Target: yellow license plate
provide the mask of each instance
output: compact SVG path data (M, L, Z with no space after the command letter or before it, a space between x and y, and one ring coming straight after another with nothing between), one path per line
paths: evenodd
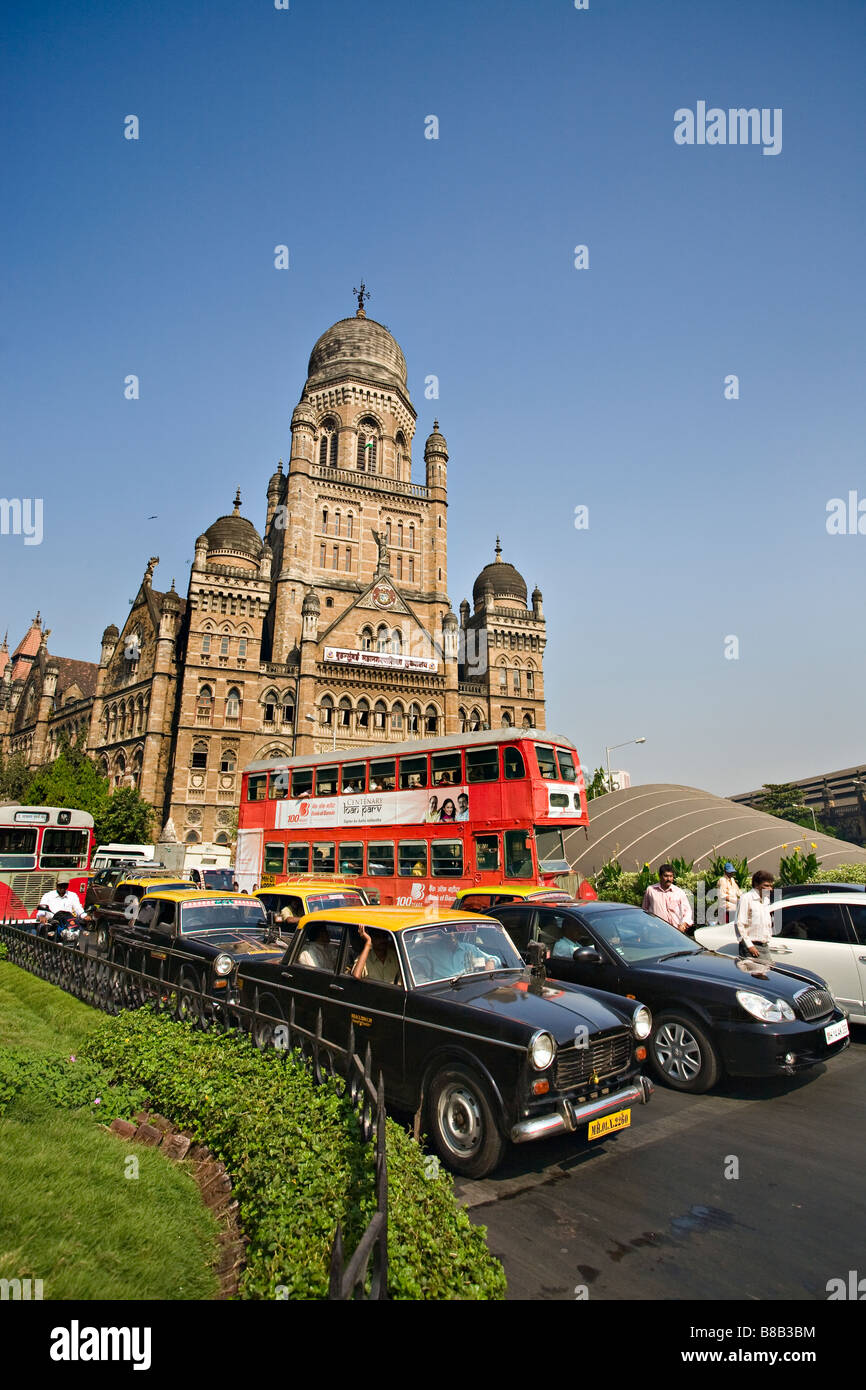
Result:
M612 1114L590 1122L588 1130L588 1139L593 1140L631 1126L631 1109L624 1109Z

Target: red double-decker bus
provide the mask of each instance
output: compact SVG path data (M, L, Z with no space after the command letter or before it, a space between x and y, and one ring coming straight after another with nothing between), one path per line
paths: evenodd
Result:
M70 890L76 893L83 904L87 885L87 875L94 844L93 817L87 812L64 808L11 804L0 806L0 920L16 920L33 918L44 893L53 888L61 871L68 876Z
M274 884L301 874L337 873L378 892L383 905L451 904L459 889L486 883L549 884L570 870L564 856L562 830L588 823L584 784L576 749L566 738L532 731L522 735L513 729L464 734L249 764L243 772L235 873L242 888Z

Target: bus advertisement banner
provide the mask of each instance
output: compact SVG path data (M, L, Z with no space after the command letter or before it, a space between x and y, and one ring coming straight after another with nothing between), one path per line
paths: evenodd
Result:
M296 829L306 827L359 827L392 825L453 824L469 820L470 805L468 786L442 787L437 793L426 789L410 789L397 792L356 794L283 800L276 804L275 829Z

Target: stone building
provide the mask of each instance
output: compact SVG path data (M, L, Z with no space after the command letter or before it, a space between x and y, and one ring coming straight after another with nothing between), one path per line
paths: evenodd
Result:
M98 666L52 657L38 620L12 656L0 650L0 749L24 751L35 767L57 747L60 730L80 733L114 785L135 784L156 808L167 835L201 851L216 845L227 856L243 764L251 760L492 727L544 727L543 657L546 639L541 593L536 587L529 606L525 581L497 546L474 585L472 609L465 599L455 615L447 592L447 444L436 420L424 447L424 483L412 481L412 453L416 422L403 352L386 327L367 317L360 294L356 314L331 326L314 345L300 401L293 412L288 467L280 463L268 482L263 533L241 513L241 497L197 539L186 598L151 587L157 560L152 557L122 629L106 627Z

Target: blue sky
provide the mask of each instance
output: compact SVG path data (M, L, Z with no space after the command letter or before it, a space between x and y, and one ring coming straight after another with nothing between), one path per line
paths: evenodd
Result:
M244 511L261 527L268 474L289 451L289 423L314 341L329 324L353 312L352 287L367 278L370 315L389 325L405 352L418 419L414 476L423 481L423 442L436 415L449 442L449 590L455 609L502 535L503 555L544 591L549 640L546 670L548 725L571 736L591 767L609 744L642 734L648 742L617 757L637 781L674 780L724 793L862 762L865 535L828 536L826 503L853 490L866 501L863 270L866 14L863 3L742 0L711 6L688 0L594 0L581 12L568 0L445 0L435 5L384 0L293 0L287 12L264 0L160 0L136 5L18 2L5 6L3 396L1 494L44 499L44 543L0 535L0 624L16 642L38 606L52 630L51 651L97 661L102 627L123 620L150 554L161 555L156 585L185 591L194 538L243 491ZM697 104L783 109L783 151L766 157L759 146L677 146L673 112ZM289 245L291 269L274 270L273 247ZM141 399L124 400L126 374L140 376ZM140 117L140 140L122 138L127 114ZM741 398L724 400L724 378L737 373ZM589 246L589 269L573 268L575 245ZM428 374L440 378L439 400L423 398ZM575 506L589 507L589 529L574 528ZM423 138L429 114L440 119L439 140ZM739 659L724 659L727 636L739 638Z

